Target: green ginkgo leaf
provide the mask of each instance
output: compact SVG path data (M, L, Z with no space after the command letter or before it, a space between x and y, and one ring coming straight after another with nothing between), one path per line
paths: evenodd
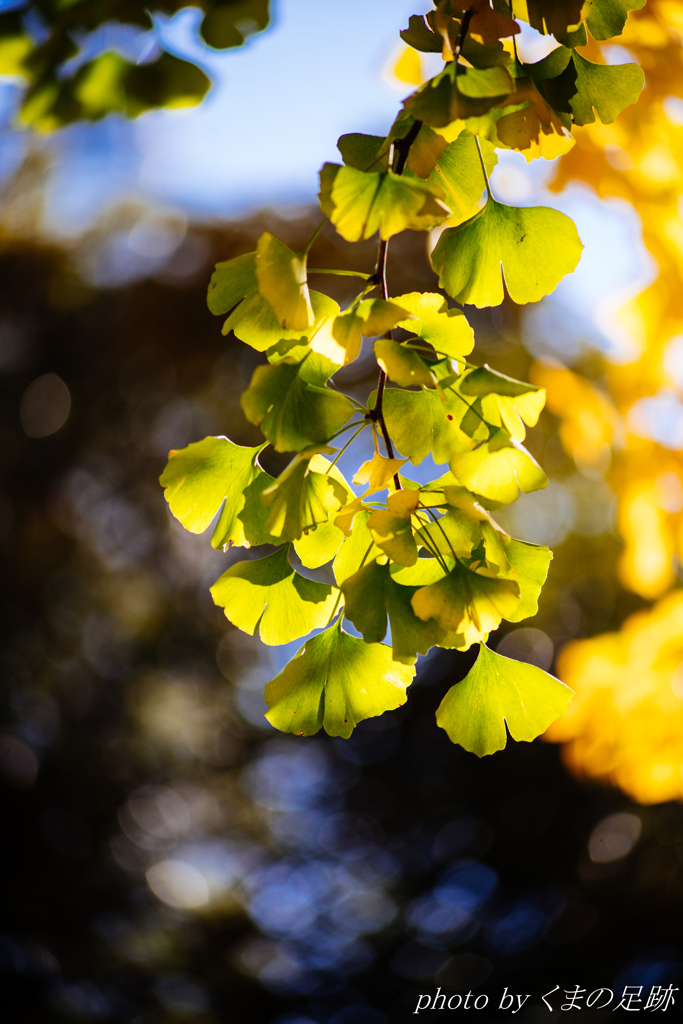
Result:
M464 129L458 136L439 156L434 169L428 180L441 188L444 198L454 217L461 219L467 218L481 198L485 188L480 159L475 136ZM497 163L497 158L493 144L484 138L479 141L487 173L491 174Z
M590 7L590 13L587 19L587 24L592 36L597 40L606 40L621 34L625 25L629 11L640 10L645 6L646 0L592 0Z
M403 102L404 110L415 118L434 128L443 128L457 120L481 115L499 103L515 88L507 69L501 65L480 69L467 67L452 60L442 72L427 82Z
M160 479L171 511L188 531L198 534L203 533L223 506L213 534L213 547L227 549L228 545L247 546L274 542L267 528L267 513L260 500L260 493L274 481L260 466L257 458L263 447L242 447L223 437L208 437L183 449L170 452L168 463Z
M228 620L243 632L253 635L259 630L260 640L269 645L284 644L305 635L314 629L326 626L338 607L341 595L336 587L310 580L296 572L290 564L288 556L289 544L264 558L238 562L230 567L210 589L214 603L222 607Z
M345 165L364 172L386 170L388 166L388 149L386 137L355 133L350 133L341 136L336 143Z
M303 565L308 568L318 568L334 559L344 541L343 531L335 525L336 514L332 514L328 520L307 531L299 538L294 540L294 547ZM311 471L332 477L345 493L345 503L353 501L356 497L340 470L321 454L313 455L309 465Z
M482 526L481 522L468 516L462 509L449 507L445 515L435 515L434 520L424 524L417 533L417 541L423 543L429 552L438 554L445 558L455 559L469 556L482 540Z
M446 731L451 741L480 757L504 748L507 740L506 723L511 736L518 741L531 741L545 731L551 723L564 713L574 692L557 679L533 665L518 662L494 653L481 643L477 661L465 678L448 690L436 713L437 724Z
M256 275L260 294L269 303L283 328L295 331L305 331L313 325L315 319L309 293L307 279L306 258L301 258L280 240L269 232L265 232L258 240L255 258Z
M409 29L401 30L400 35L404 42L421 52L434 53L441 53L443 46L443 40L430 29L425 22L424 16L412 15L409 19Z
M449 212L441 201L441 193L438 188L420 179L400 176L390 170L378 173L365 173L352 167L326 163L320 173L320 205L344 239L351 242L370 238L379 230L381 239L386 239L406 229L427 230L443 222Z
M324 444L346 423L353 413L354 407L345 396L326 387L307 381L307 365L315 352L300 363L295 364L281 363L276 366L260 366L256 368L249 388L242 394L241 405L248 420L259 427L278 452L300 451L310 446Z
M512 539L504 550L509 566L509 570L501 572L501 575L517 583L521 596L520 603L514 612L506 617L508 621L517 622L537 614L538 608L538 598L548 575L549 564L553 557L552 553L547 547L534 545Z
M575 71L575 93L568 101L576 124L583 125L595 122L595 112L603 124L611 124L622 110L637 101L644 84L644 75L642 70L637 64L609 65L597 64L589 61L573 50L572 60ZM563 77L568 74L565 70Z
M545 403L545 389L515 380L484 365L465 374L458 384L458 391L465 396L475 396L480 398L483 418L491 425L505 428L512 437L520 441L524 440L526 432L525 426L535 426Z
M413 315L412 319L397 321L397 326L416 335L421 340L425 341L432 346L437 354L456 359L463 358L471 352L474 346L474 332L460 309L449 308L446 300L438 293L427 293L413 292L394 298L394 302L407 310Z
M388 338L380 338L373 344L377 363L390 379L403 388L419 385L434 387L435 381L429 366L418 353Z
M530 453L519 442L512 440L505 431L498 429L489 441L472 450L457 454L449 460L450 468L460 484L472 492L492 501L508 504L516 500L521 490L526 493L547 487L547 476Z
M224 323L222 332L225 336L231 331L242 341L261 353L270 350L279 343L286 342L285 351L290 350L296 344L306 345L319 329L333 317L339 313L339 306L333 299L319 292L311 291L310 298L314 321L312 325L303 330L294 330L282 327L277 316L267 300L257 292L251 293L237 306Z
M375 544L367 525L368 520L372 513L368 510L362 509L355 514L351 534L344 538L333 563L333 569L336 581L340 585L347 579L355 574L364 565L368 564L383 553Z
M498 628L502 619L514 613L520 602L520 591L518 585L512 580L492 578L466 568L458 562L454 569L446 576L436 582L421 588L413 595L412 606L415 613L421 620L435 619L442 630L464 634L473 629L479 634L486 634Z
M444 231L432 254L432 264L440 276L439 283L456 301L481 307L499 305L504 299L503 278L511 298L521 304L536 301L552 291L563 277L574 270L580 258L582 247L575 225L566 215L547 207L510 207L497 202L490 196L484 208L462 224Z
M228 312L247 296L258 292L258 284L256 276L255 252L251 252L217 264L208 288L207 302L209 310L215 315L220 315Z
M262 491L261 500L269 510L267 526L271 534L283 541L297 540L306 532L328 521L331 513L338 511L354 495L335 476L314 470L311 464L314 456L321 453L316 447L299 453L271 485Z
M384 391L383 406L384 418L390 435L398 451L416 465L431 453L436 464L446 462L456 455L471 450L472 444L469 437L460 430L459 424L468 408L461 397L449 391L443 399L436 391L426 390L414 392L390 388ZM375 398L374 392L368 401L368 408L373 409Z
M392 577L390 564L381 565L375 560L365 566L341 585L345 600L345 615L359 631L367 642L377 642L384 638L390 624L392 640L392 654L395 661L413 665L418 653L423 654L445 637L445 631L433 620L423 621L415 615L411 605L411 598L420 587L400 584Z
M393 661L390 648L378 643L369 644L344 632L339 624L310 639L279 675L266 686L264 696L270 708L265 717L280 731L311 736L323 727L329 735L348 738L358 722L404 705L407 698L406 691L414 675L414 668Z

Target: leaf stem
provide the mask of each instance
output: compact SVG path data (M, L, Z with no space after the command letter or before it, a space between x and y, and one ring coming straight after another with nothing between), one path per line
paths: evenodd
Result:
M367 422L362 422L356 431L338 453L331 464L331 468L335 465L344 453L350 446L364 429L367 425Z
M314 268L308 268L308 274L327 274L341 276L357 277L369 281L373 278L372 274L349 270Z
M489 199L493 200L488 177L482 152L479 137L475 135L476 144L481 166L485 181L487 191Z
M299 259L304 259L307 255L318 236L329 219L326 215L313 233L310 239L304 248L299 254Z

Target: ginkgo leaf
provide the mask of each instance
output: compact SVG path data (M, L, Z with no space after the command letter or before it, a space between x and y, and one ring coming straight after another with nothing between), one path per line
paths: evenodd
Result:
M553 721L564 714L574 692L554 677L534 666L506 658L491 651L482 642L476 663L464 679L447 692L436 713L437 724L446 731L451 740L480 757L504 748L507 740L506 725L512 737L518 741L531 741L545 731Z
M414 664L418 653L424 654L445 635L435 621L424 622L414 614L411 604L411 600L418 587L399 584L392 577L389 564L380 565L374 560L342 583L345 602L345 615L359 631L367 642L376 642L384 638L390 624L392 637L392 652L394 660L409 664Z
M306 258L299 257L280 240L269 232L265 232L258 240L255 261L259 293L269 303L283 328L295 331L304 331L315 323L307 281Z
M353 405L345 396L328 388L309 383L304 376L310 357L298 364L282 363L276 366L260 366L256 368L249 388L242 394L241 405L248 420L259 427L278 452L299 451L312 445L323 444L345 424L354 412Z
M451 3L451 8L457 12L474 11L469 24L469 34L478 42L484 45L490 45L501 39L519 33L520 29L511 17L497 12L491 8L489 0L467 0L467 2Z
M515 501L519 495L519 491L528 492L545 488L549 480L536 461L520 443L510 438L505 431L498 429L490 440L474 449L455 456L449 462L452 471L459 482L472 492L494 501L508 504Z
M213 547L226 549L230 545L247 546L274 542L266 526L267 514L260 501L260 492L272 482L272 477L263 471L258 462L258 456L264 446L242 447L223 437L208 437L181 450L170 451L168 463L160 479L171 511L187 530L198 534L204 532L222 507L221 514L215 528L212 540Z
M362 336L373 337L391 330L398 323L410 317L410 311L402 307L394 301L379 299L366 299L335 317L329 323L329 332L330 338L324 351L341 363L346 364L356 358L361 350ZM310 345L317 351L321 350L321 339L318 333Z
M335 558L344 539L344 534L335 523L336 515L332 514L327 522L319 524L294 541L294 548L303 565L308 568L317 568L328 563ZM311 471L333 477L345 493L345 502L355 501L355 496L340 470L321 454L315 454L308 465Z
M207 303L210 311L215 315L220 315L228 312L248 295L254 295L258 290L255 259L256 254L251 252L217 264L208 288Z
M509 564L509 569L500 574L518 583L521 596L520 603L515 611L506 617L510 622L517 622L537 614L538 608L538 598L548 575L549 564L553 557L552 553L547 547L534 545L512 539L504 550Z
M367 524L375 544L397 564L405 567L413 565L417 561L418 551L413 533L410 514L404 515L394 513L389 510L379 510L372 513Z
M515 208L498 203L490 196L484 208L463 224L443 232L432 254L432 264L440 276L439 283L456 301L481 307L498 305L504 300L503 277L511 299L520 304L536 301L552 291L563 277L575 269L583 249L573 220L558 211L544 207Z
M535 29L542 34L552 34L559 38L564 35L569 29L577 27L581 23L584 4L584 0L514 0L514 17L527 22ZM493 5L496 9L504 13L511 13L513 5L506 0L494 0Z
M621 35L630 11L643 9L647 0L592 0L590 7L590 13L587 19L587 24L592 36L597 40L606 40L616 36Z
M358 722L401 706L407 699L406 691L414 675L414 668L393 662L390 648L380 644L370 644L351 636L336 625L310 639L279 675L266 685L264 697L270 708L265 717L280 731L311 736L323 727L329 735L348 738Z
M310 580L298 574L289 563L288 544L265 558L238 562L230 567L210 589L214 603L222 607L228 620L243 632L253 635L259 630L260 640L269 645L284 644L305 635L314 629L326 626L339 605L340 591L335 587Z
M514 578L509 573L510 567L507 555L507 548L511 542L511 538L501 528L489 521L481 523L481 530L483 538L485 559L487 567L493 570L499 578Z
M423 124L408 152L407 167L410 171L424 179L429 179L441 189L440 183L430 178L439 160L449 144L443 136L427 125ZM406 118L407 123L413 123L413 118Z
M336 143L345 165L352 167L364 172L382 170L386 170L388 166L388 148L385 137L356 133L350 133L341 136Z
M284 542L301 538L304 532L328 521L331 514L346 504L350 492L332 475L315 471L310 467L313 456L320 453L320 449L314 447L299 453L273 483L262 492L261 500L270 511L267 525L271 534Z
M421 179L399 176L390 170L378 173L365 173L352 167L326 163L320 173L321 188L319 196L321 209L328 215L342 237L351 242L370 238L379 230L381 238L385 240L406 229L427 230L440 224L448 215L448 209L442 204L440 189Z
M467 409L463 399L450 391L444 400L436 391L426 390L412 392L388 387L384 392L383 403L383 414L388 431L398 450L417 466L430 452L436 463L447 462L457 454L471 449L472 445L469 437L460 430L459 423ZM368 401L368 408L374 408L375 394Z
M594 64L572 49L572 60L575 71L575 94L568 100L576 124L583 125L595 122L595 112L603 124L611 124L623 109L637 101L644 84L644 75L642 69L636 64L610 65Z
M319 292L311 291L310 298L314 320L313 324L303 330L294 330L282 327L269 302L259 292L254 292L247 296L227 318L221 331L226 336L231 330L242 341L258 351L267 351L280 342L289 342L288 349L295 343L305 344L323 324L339 313L339 306L334 300Z
M367 484L367 488L364 493L364 497L393 485L393 478L405 464L408 459L390 459L375 452L372 459L364 462L353 477L353 483L358 485Z
M458 383L458 389L462 395L480 397L483 416L487 423L498 427L503 426L514 439L521 441L525 438L525 426L535 426L545 403L545 389L513 379L484 365L465 374Z
M463 510L450 507L444 515L435 517L433 521L424 524L417 533L418 540L432 553L436 552L446 558L468 557L482 540L482 526L479 520L471 517Z
M531 75L516 79L515 93L510 97L523 105L503 114L497 120L496 128L498 140L505 146L523 152L527 162L537 157L552 159L569 151L576 144L570 132L559 116L539 91Z
M474 332L460 309L449 308L446 300L438 293L427 293L413 292L394 298L395 302L413 314L414 319L398 321L397 326L413 333L420 339L429 343L439 355L443 355L456 359L462 359L471 352L474 346Z
M441 53L443 45L442 39L432 31L425 22L424 16L413 15L409 17L409 25L408 29L400 31L400 35L404 42L421 52L434 53Z
M451 210L452 217L461 220L471 215L473 208L480 200L484 191L485 185L475 136L468 131L462 130L440 155L429 179L432 183L439 186L444 196L444 200ZM494 146L487 139L481 139L480 143L487 173L491 174L497 163Z
M483 114L502 100L513 88L512 80L505 67L499 65L488 68L467 68L452 60L442 72L427 82L403 102L404 110L415 118L437 129L446 127L455 121Z
M336 581L339 584L357 572L364 565L369 563L383 553L375 544L367 525L371 510L362 509L355 513L350 533L346 537L334 560L333 569Z
M466 568L458 562L454 569L442 579L418 590L412 598L412 606L415 613L420 619L427 620L433 618L443 630L464 633L472 626L478 634L486 634L498 628L502 619L513 613L520 603L520 591L518 585L512 580L492 578Z
M423 385L429 387L434 387L435 380L429 367L418 353L390 339L382 338L373 343L377 363L392 381L405 388L417 385Z

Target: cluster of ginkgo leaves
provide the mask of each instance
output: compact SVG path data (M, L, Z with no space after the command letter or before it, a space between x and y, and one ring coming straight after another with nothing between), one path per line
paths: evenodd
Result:
M407 98L387 137L347 134L338 142L343 164L325 164L320 173L320 208L342 237L354 243L379 234L376 272L358 274L360 292L346 309L308 285L308 275L336 271L306 267L315 236L300 254L266 231L254 251L217 265L208 292L209 309L227 318L222 329L266 356L242 396L242 411L266 438L262 446L244 448L223 437L210 437L172 453L161 479L172 512L188 530L200 534L215 520L214 547L272 545L272 554L235 562L214 584L211 595L233 625L276 646L316 632L265 690L269 722L282 731L309 736L324 727L328 734L348 737L358 722L404 704L418 656L436 646L464 651L479 643L478 658L469 674L446 693L436 719L453 741L482 756L505 746L507 728L516 740L532 740L565 710L572 691L539 668L501 657L485 643L503 619L515 623L534 614L552 555L547 548L512 539L491 514L524 493L547 486L547 477L522 442L544 405L544 390L467 361L475 341L465 315L439 292L390 295L386 280L387 244L397 232L445 227L431 256L441 289L461 305L497 306L507 293L516 303L536 302L577 266L582 247L572 220L552 208L505 206L492 196L489 180L499 146L537 155L555 155L554 142L571 143L571 126L599 118L608 123L639 95L643 77L637 65L594 65L578 52L590 33L601 39L620 33L633 0L528 0L510 5L499 0L440 1L427 18L413 17L401 38L416 50L442 53L445 69ZM330 384L335 372L359 356L363 338L373 339L380 380L365 407ZM526 64L516 45L519 18L559 44L539 63ZM359 466L351 482L363 490L357 495L337 468L338 459L365 430L373 432L375 454ZM258 456L267 444L294 457L276 480L261 467ZM406 461L416 465L429 457L446 471L424 485L402 475ZM336 585L317 582L296 571L290 558L292 548L305 569L331 564Z

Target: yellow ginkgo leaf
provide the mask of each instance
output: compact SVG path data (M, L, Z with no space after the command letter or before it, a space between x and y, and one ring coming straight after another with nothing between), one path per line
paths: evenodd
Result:
M368 484L364 497L388 487L396 474L398 474L408 459L392 459L382 456L377 451L371 460L364 462L353 477L353 484Z

